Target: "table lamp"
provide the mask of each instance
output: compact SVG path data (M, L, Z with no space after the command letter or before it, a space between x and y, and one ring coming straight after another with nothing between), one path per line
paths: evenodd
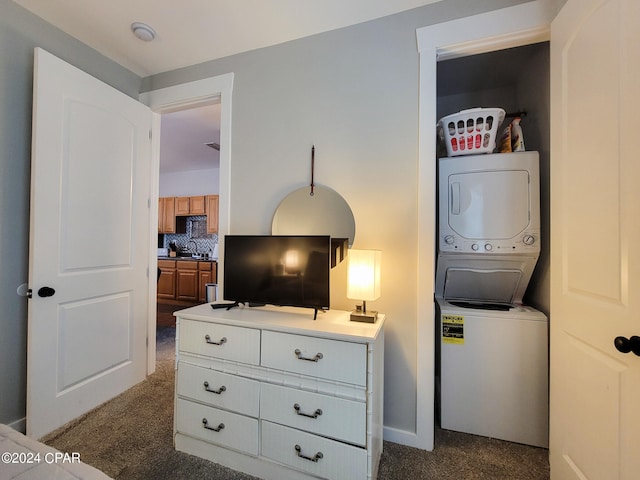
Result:
M366 301L372 301L380 298L380 279L381 251L377 250L364 250L350 249L348 257L347 288L347 298L353 299L362 300L362 306L357 305L356 310L351 313L350 320L369 323L374 323L377 319L377 311L367 311L366 306Z

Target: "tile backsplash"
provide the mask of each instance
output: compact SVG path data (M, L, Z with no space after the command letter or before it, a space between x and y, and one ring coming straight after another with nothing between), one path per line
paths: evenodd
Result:
M164 238L159 247L164 248L168 248L170 243L174 241L180 250L188 246L188 251L193 252L194 245L191 241L195 242L197 249L197 253L207 253L212 254L214 246L218 242L218 238L217 234L206 234L206 216L188 216L186 219L186 233L182 234L161 234Z

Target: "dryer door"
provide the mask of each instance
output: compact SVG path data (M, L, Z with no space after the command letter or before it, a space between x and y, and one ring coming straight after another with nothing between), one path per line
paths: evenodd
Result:
M519 170L504 170L500 171L470 172L450 175L448 179L449 210L448 223L452 230L463 238L472 240L497 239L510 239L526 229L529 223L529 176L527 171Z

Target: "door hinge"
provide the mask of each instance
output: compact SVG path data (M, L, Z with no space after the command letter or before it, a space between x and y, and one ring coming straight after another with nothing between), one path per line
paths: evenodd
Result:
M24 284L19 285L17 289L17 294L28 298L32 298L33 292L31 288L29 288L27 283L22 283Z
M149 140L152 140L152 131L150 128L149 133Z

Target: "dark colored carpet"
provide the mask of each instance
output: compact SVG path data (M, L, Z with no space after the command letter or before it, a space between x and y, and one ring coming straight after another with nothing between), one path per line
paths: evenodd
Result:
M47 436L43 442L65 452L79 452L83 461L101 470L113 478L125 480L200 479L245 480L253 478L199 458L173 450L174 341L175 327L157 328L157 371L144 381L126 392ZM378 480L412 480L416 479L435 480L545 480L549 479L548 450L516 444L488 438L436 429L436 447L431 453L385 441Z

